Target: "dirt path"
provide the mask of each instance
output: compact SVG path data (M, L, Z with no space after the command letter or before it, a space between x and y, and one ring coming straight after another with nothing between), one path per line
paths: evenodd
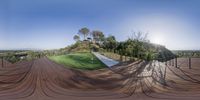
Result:
M114 66L112 69L112 71L108 69L104 69L93 71L85 71L70 69L66 68L51 61L46 58L42 58L37 60L31 61L26 61L11 65L8 67L0 68L0 100L95 100L101 100L116 99L131 100L135 99L140 100L170 99L179 100L186 100L190 99L194 100L198 100L200 96L200 75L199 73L200 69L197 63L190 71L184 66L180 69L175 68L171 66L168 66L166 72L166 84L168 85L164 85L158 81L162 78L158 69L153 70L152 68L148 69L149 64L142 61L138 61L130 64ZM150 70L154 72L153 76L146 77L148 76L143 77L144 73L142 72L146 69L145 76Z

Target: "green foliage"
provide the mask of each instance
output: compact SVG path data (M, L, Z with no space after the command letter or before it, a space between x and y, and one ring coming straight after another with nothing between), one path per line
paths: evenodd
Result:
M116 50L118 54L131 57L137 58L149 61L156 59L156 60L163 61L169 60L174 58L175 56L174 54L163 46L154 44L147 42L140 41L133 39L129 39L123 42L119 42L116 48L114 49Z
M9 62L14 63L20 61L20 58L15 56L15 52L7 52L6 54L5 52L3 56L2 54L3 59Z
M99 51L100 47L98 46L100 45L94 44L91 43L90 45L90 49L95 52Z
M111 51L115 49L117 45L117 42L114 36L109 36L106 38L105 39L103 43L103 48L106 49L108 50L106 51Z
M155 56L156 54L155 59L162 62L170 60L175 58L177 56L175 55L169 50L162 46L158 46L160 47L157 47L157 53L156 51Z
M90 45L89 41L84 41L80 42L76 42L75 44L73 44L67 48L67 52L89 52L90 50Z
M45 55L45 52L43 51L44 52L40 51L30 51L26 53L28 54L26 58L28 60L33 60L41 57Z
M91 36L92 34L93 40L94 42L100 44L104 41L105 37L104 39L104 35L103 32L97 30L93 30L95 31L92 31Z
M80 41L80 37L77 35L76 34L73 38L76 42Z
M14 63L20 60L21 59L14 56L10 56L6 58L7 60L8 61L12 63Z
M88 40L86 41L80 41L70 46L68 50L70 51L68 52L75 52L86 51L90 51L91 49L95 51L102 51L106 50L107 52L111 52L119 54L120 56L131 57L131 59L138 58L136 59L141 59L149 61L152 60L166 61L167 60L172 59L176 56L174 54L163 46L150 43L148 39L147 38L148 33L144 34L141 32L133 32L133 33L132 37L129 37L126 41L120 42L116 41L115 36L109 35L111 36L105 37L104 36L103 32L96 30L95 30L91 32L92 38L93 36L93 41ZM88 34L89 30L90 29L84 28L83 28L79 30L79 34L80 33ZM102 50L103 49L105 50Z
M78 33L81 35L83 35L84 40L86 40L86 38L90 31L88 28L84 27L85 28L80 29Z

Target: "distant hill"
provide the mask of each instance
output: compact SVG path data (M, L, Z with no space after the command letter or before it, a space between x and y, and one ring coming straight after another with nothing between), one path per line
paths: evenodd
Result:
M167 61L175 58L176 56L174 53L165 47L163 46L159 46L158 51L158 53L157 60L162 61Z
M173 50L171 51L179 57L200 57L200 50Z
M153 55L155 59L162 62L170 60L175 58L176 57L177 57L175 54L164 46L162 45L151 43L144 43L144 48L145 46L146 50L153 52Z

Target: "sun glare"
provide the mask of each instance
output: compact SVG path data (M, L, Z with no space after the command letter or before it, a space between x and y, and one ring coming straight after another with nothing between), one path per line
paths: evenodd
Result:
M152 43L159 44L163 45L163 39L160 37L153 37L151 40Z

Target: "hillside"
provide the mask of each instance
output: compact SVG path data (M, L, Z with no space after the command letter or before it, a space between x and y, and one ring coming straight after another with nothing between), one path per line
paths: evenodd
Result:
M118 55L131 57L138 58L146 60L150 59L151 60L157 60L163 62L163 61L167 61L176 57L176 55L164 46L156 44L145 42L141 42L141 44L137 43L136 43L133 41L117 42L116 45L117 43L116 47L110 50L110 48L109 47L105 47L105 45L101 45L93 43L87 42L89 41L85 41L83 42L77 42L74 44L65 48L69 53L72 52L88 52L92 51L103 52L113 52L114 54L118 54ZM139 46L135 47L136 44L139 44ZM136 49L138 50L136 53Z
M155 50L154 53L156 57L155 57L157 60L162 62L170 60L175 58L177 56L175 54L164 46L155 44L150 44L148 45L152 45L154 46L150 49L154 49Z

